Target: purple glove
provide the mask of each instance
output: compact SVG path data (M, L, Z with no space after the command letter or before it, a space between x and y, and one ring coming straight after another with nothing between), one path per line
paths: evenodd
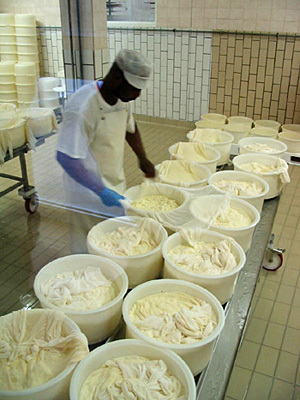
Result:
M99 196L104 204L109 207L115 206L122 207L122 206L119 200L121 199L125 199L125 197L112 190L108 189L110 188L106 188L102 190Z

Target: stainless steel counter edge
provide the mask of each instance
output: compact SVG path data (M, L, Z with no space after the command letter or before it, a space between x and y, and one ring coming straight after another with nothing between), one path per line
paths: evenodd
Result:
M277 198L265 201L261 216L261 220L254 233L251 245L247 255L246 263L239 276L233 297L226 308L226 318L224 328L216 344L211 362L208 366L202 373L197 383L197 400L220 400L224 399L233 366L239 346L243 337L251 305L252 300L265 252L271 232L279 201L279 196Z

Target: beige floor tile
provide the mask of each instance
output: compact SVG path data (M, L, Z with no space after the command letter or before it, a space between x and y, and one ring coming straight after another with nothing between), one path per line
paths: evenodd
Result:
M299 329L300 329L300 317L299 319L300 311L300 307L291 307L290 314L289 316L287 325L292 328Z
M243 342L238 354L236 361L236 365L240 367L252 370L254 367L256 362L260 347L260 345L256 343L247 340L243 340Z
M299 355L300 349L300 330L291 328L290 327L286 327L286 329L283 340L282 346L282 350Z
M265 335L263 342L265 346L273 347L277 349L280 349L282 344L283 336L284 338L285 326L283 325L278 324L271 322L269 322Z
M292 304L293 299L295 291L296 290L295 287L281 283L277 294L276 301L288 304Z
M287 226L287 220L286 218L285 225L282 230L281 235L282 236L288 239L293 239L296 231L296 227L293 227Z
M266 320L269 320L274 304L274 301L268 299L258 298L257 302L253 315L254 317Z
M275 271L269 271L268 270L266 279L272 281L276 282L280 282L282 278L283 273L285 269L283 266Z
M267 399L272 385L272 378L268 376L254 372L253 376L251 380L248 392L245 398L247 400L260 400Z
M299 255L289 255L287 261L287 266L292 269L300 270L300 259Z
M297 280L299 276L299 271L290 268L286 268L283 274L282 281L282 283L292 286L296 286Z
M298 365L298 369L296 379L296 385L300 386L300 369Z
M293 400L300 400L300 386L296 386L294 392L292 399Z
M300 289L298 288L296 288L295 291L295 293L292 305L298 307L300 307Z
M258 343L262 343L263 339L267 326L268 322L264 320L253 317L252 317L249 323L246 331L245 338L251 341Z
M286 399L284 400L292 399L293 391L293 385L289 383L281 381L282 380L275 379L273 383L273 384L269 400L281 400Z
M290 305L282 303L276 302L275 301L272 313L269 321L280 324L285 325L288 319L290 309Z
M234 367L226 394L227 396L232 397L237 400L241 400L245 398L244 397L247 391L251 376L251 371L248 370L237 366L235 367Z
M275 377L281 380L292 383L294 382L296 376L298 361L298 356L284 351L281 351L279 355L278 365L277 366L275 374Z
M279 350L275 349L276 348L268 347L263 345L261 348L255 368L256 372L264 374L269 376L273 376L274 374L279 353Z
M275 300L276 298L279 286L279 283L272 281L268 281L270 280L266 279L260 293L260 297L272 300Z

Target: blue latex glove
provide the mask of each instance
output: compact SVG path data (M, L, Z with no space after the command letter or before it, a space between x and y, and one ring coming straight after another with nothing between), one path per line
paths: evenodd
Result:
M99 196L104 204L109 207L115 206L122 207L121 203L118 201L121 199L125 199L125 197L112 190L108 189L110 188L106 188L102 190Z

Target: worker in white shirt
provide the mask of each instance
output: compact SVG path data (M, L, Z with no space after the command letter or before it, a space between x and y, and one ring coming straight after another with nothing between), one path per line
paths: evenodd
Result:
M64 170L64 183L67 205L77 208L79 212L73 214L71 232L71 250L75 253L87 252L85 242L88 231L98 221L86 214L96 214L103 218L124 215L124 210L120 201L126 188L125 177L123 167L124 145L126 140L138 158L139 166L146 176L151 178L155 176L154 166L148 159L144 150L139 131L133 117L129 102L139 97L141 90L147 87L152 70L150 63L143 55L132 50L120 50L110 70L103 80L92 82L80 88L69 100L65 109L63 122L60 130L57 148L57 159Z

